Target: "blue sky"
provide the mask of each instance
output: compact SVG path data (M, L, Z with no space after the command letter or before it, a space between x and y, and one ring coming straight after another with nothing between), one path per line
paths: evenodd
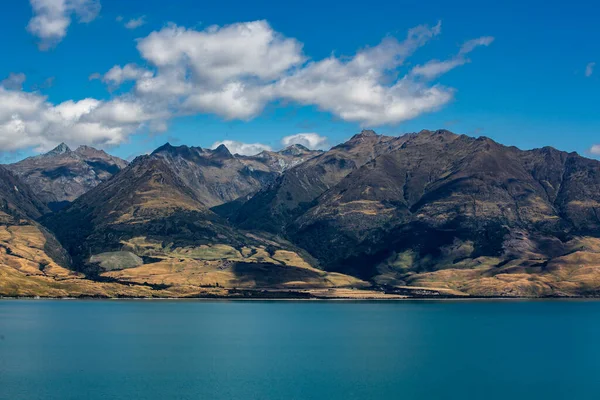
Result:
M426 129L446 128L458 133L488 136L500 142L526 149L548 145L590 156L590 147L600 143L600 99L600 26L596 21L600 6L592 1L461 1L277 2L221 1L214 5L190 0L167 1L65 0L23 0L2 5L0 80L6 79L0 97L5 112L0 111L0 149L6 162L43 151L63 140L71 145L92 144L124 158L150 151L167 141L205 147L224 140L262 144L277 150L283 137L304 133L319 135L304 140L313 145L337 144L366 126L380 133L394 135ZM106 74L112 67L129 65L136 70L128 81L114 82ZM418 66L440 64L435 60L456 66L444 73L418 75ZM406 38L410 29L425 25L422 42L407 50ZM251 26L249 45L235 50L236 34L245 35ZM475 39L484 43L461 56L461 46ZM374 51L384 38L397 38L393 45ZM357 52L373 65L358 67ZM147 83L158 89L149 94L138 89ZM132 30L124 26L133 19L144 23ZM273 39L265 45L259 40L268 33ZM186 88L174 95L171 90L180 84ZM325 65L323 60L334 60L334 65ZM394 60L385 58L396 50ZM264 58L255 54L265 50Z

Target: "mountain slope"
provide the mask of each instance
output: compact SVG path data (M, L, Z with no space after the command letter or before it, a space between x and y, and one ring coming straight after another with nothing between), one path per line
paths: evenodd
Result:
M82 146L73 151L63 143L48 153L34 157L30 157L16 163L5 166L19 176L37 193L39 198L53 210L60 209L100 183L106 180L127 165L126 161L109 155L103 151L86 146Z
M44 223L57 234L61 241L74 257L77 264L85 263L85 259L94 254L121 249L121 237L150 236L157 234L173 235L176 241L175 235L182 232L188 235L189 240L200 239L196 235L208 229L203 235L217 234L210 227L210 220L215 217L199 200L191 189L175 174L166 161L159 157L141 156L110 180L89 191L68 207L58 213L47 216Z
M348 174L379 155L401 145L405 139L378 135L369 130L364 130L345 143L337 146L286 171L271 185L258 193L247 201L239 204L233 212L227 209L226 215L238 226L248 229L258 229L276 233L284 233L287 225L307 208L311 202L324 192L335 185Z
M474 294L519 295L594 293L599 287L587 281L600 282L600 269L595 267L579 277L564 281L556 261L580 251L600 267L600 258L596 253L600 228L598 213L600 205L600 162L548 148L526 151L503 146L486 138L473 138L444 131L424 131L416 135L409 135L401 146L377 157L349 175L319 197L312 207L287 227L289 238L321 261L326 269L348 273L383 284L404 285L440 285Z
M52 282L56 278L65 278L75 275L66 268L70 265L69 256L52 234L36 222L36 219L49 212L45 205L36 196L28 186L4 167L0 165L0 295L19 293L24 283L29 282L28 277L33 276L37 277L44 282Z
M28 186L4 167L0 166L0 229L2 233L0 240L1 255L0 264L7 263L7 259L10 258L16 261L15 257L22 260L33 261L44 260L38 263L38 268L44 264L49 264L69 266L69 257L52 234L38 224L36 220L49 211Z
M295 296L372 296L375 289L383 296L423 295L528 296L600 296L600 162L550 148L524 151L497 143L485 137L474 138L441 130L386 137L366 130L327 152L314 154L300 147L249 157L233 155L224 146L213 150L167 145L146 156L139 157L128 166L53 215L16 176L0 170L0 191L6 216L6 234L0 229L0 248L7 248L0 273L13 283L10 290L26 287L25 293L69 293L104 296L237 296L291 293ZM39 217L69 252L72 263L50 233L33 220ZM64 279L72 289L53 286ZM7 293L6 285L0 285L0 294ZM45 279L43 289L34 289ZM53 262L62 269L47 266Z
M230 161L230 156L218 149L205 157L192 154L180 158L155 154L139 157L111 179L86 193L64 210L45 217L44 223L53 230L72 256L74 268L99 281L109 281L124 284L150 285L156 289L174 290L178 293L196 292L205 287L264 289L342 287L369 286L365 282L341 274L324 272L313 267L314 260L304 252L286 241L273 236L235 229L205 206L206 196L202 197L197 189L188 184L198 182L190 178L187 162L206 163L212 168L224 158Z
M49 210L43 203L34 193L29 186L3 166L0 165L0 207L3 213L14 218L36 219L49 212Z
M322 153L320 150L310 150L304 146L299 144L295 144L287 147L282 150L276 152L272 151L264 151L254 156L246 157L249 159L258 159L269 167L270 170L281 173L302 163Z
M255 192L272 182L279 174L291 166L310 158L320 153L296 146L287 148L279 152L264 152L254 156L243 156L231 154L224 144L213 150L197 147L179 146L175 147L167 143L153 152L151 156L165 160L190 189L194 191L199 201L207 207L217 206Z

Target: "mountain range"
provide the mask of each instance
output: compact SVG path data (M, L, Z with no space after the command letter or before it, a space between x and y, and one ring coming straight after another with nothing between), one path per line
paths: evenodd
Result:
M278 152L265 151L254 156L233 155L224 145L211 149L167 144L129 163L87 146L71 151L66 145L0 169L0 217L0 294L7 296L188 297L257 297L380 298L469 296L498 297L598 296L600 292L600 162L548 147L525 151L505 146L485 137L475 138L443 130L418 132L392 137L365 130L325 152L294 145Z
M62 143L47 154L27 158L19 162L5 166L19 177L34 190L40 200L53 210L56 211L64 207L83 194L107 179L127 166L127 162L104 152L87 146L80 146L73 152L66 144Z

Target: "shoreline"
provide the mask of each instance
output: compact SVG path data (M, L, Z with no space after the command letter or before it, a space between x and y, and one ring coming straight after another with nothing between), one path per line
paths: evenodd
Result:
M600 297L586 297L582 296L578 297L573 296L569 297L547 296L549 297L487 297L475 296L471 297L467 296L459 297L433 297L361 298L342 297L334 298L312 297L314 298L300 297L229 297L224 296L220 297L155 297L151 298L141 297L96 297L92 296L70 297L51 297L29 296L19 296L15 297L7 296L0 296L0 301L16 301L20 300L29 301L42 301L46 300L69 301L204 301L238 301L242 302L249 301L322 302L392 302L415 301L432 301L469 302L474 301L478 302L489 301L600 301Z
M235 301L329 301L352 302L377 301L492 301L504 300L523 301L548 300L591 300L600 299L600 296L570 295L526 296L469 295L459 292L437 288L413 287L388 287L377 286L366 288L347 287L343 288L304 288L300 289L270 288L224 288L218 291L206 290L192 292L154 293L71 293L44 293L40 295L32 291L25 293L0 294L0 300L114 300L162 300Z

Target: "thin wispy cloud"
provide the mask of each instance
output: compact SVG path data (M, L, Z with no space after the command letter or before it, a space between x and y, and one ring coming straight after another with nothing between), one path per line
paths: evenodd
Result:
M587 64L585 70L585 76L588 77L592 76L593 72L594 72L594 68L596 64L595 62L591 62Z
M42 90L48 89L54 86L56 77L55 79L54 75L43 80L42 82L33 84L31 88L32 88L33 91Z
M10 90L22 90L24 81L25 82L27 76L23 73L10 73L8 77L0 82L0 86Z
M38 46L41 50L47 50L55 46L63 40L74 16L79 23L88 23L94 20L98 16L101 9L101 5L99 0L29 0L33 11L33 16L27 26L27 31L39 39Z
M489 46L495 38L487 36L486 37L482 37L465 42L461 47L457 55L448 60L442 61L436 60L432 60L422 65L417 66L412 69L411 74L414 76L419 76L428 79L433 79L444 74L457 67L465 64L471 61L466 56L478 47L481 46Z
M146 24L147 23L146 16L142 16L140 17L131 19L125 23L124 22L124 27L131 30L138 28Z

